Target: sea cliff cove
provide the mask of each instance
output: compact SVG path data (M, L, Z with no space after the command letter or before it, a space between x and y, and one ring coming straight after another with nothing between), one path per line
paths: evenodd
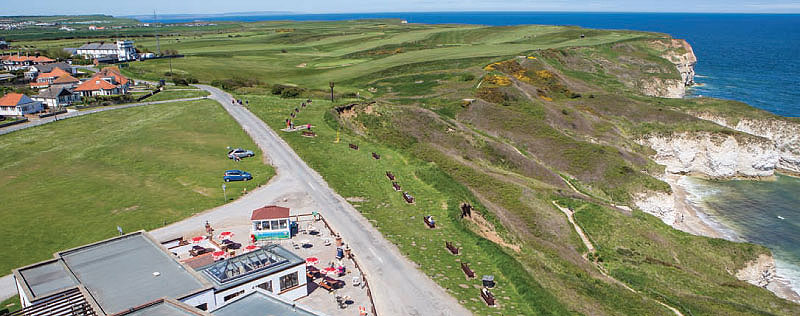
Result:
M270 3L281 12L219 13L232 6L263 10L263 3L195 1L193 13L175 3L159 3L154 13L148 2L118 3L113 13L82 3L44 2L9 8L16 15L0 17L0 230L7 246L0 251L0 315L219 315L672 315L800 315L800 133L798 75L800 15L756 14L793 5L717 3L714 10L754 13L455 12L402 12L400 8L451 10L449 2L331 3ZM702 4L611 2L587 6L641 11L708 10ZM379 6L390 13L325 13ZM582 1L553 3L551 9L580 10ZM105 13L92 15L37 14L32 8L45 11ZM545 4L501 2L508 10ZM486 10L486 3L465 2L462 9ZM307 5L311 13L287 12Z

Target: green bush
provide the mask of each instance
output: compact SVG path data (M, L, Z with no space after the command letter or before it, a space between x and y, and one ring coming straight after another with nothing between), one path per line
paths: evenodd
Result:
M283 98L291 98L301 96L299 95L306 90L296 87L289 86L277 84L272 86L271 91L272 95L279 95Z

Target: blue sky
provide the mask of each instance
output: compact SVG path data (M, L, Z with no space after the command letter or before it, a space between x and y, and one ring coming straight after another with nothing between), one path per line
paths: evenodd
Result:
M63 0L36 0L27 2L23 5L4 6L0 15L88 14L93 13L116 15L152 14L154 8L161 14L189 13L194 14L263 11L287 11L299 13L335 13L380 12L445 11L590 11L613 12L739 12L762 13L800 13L800 0L794 1L779 0L773 1L731 0L629 0L609 1L587 0L409 0L401 1L371 0L300 0L286 1L264 0L135 0L131 1ZM0 0L0 3L8 1L13 0Z

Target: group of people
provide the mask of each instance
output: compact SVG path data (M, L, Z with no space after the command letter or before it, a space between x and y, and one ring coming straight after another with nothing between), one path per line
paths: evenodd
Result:
M234 99L236 98L232 99L232 104L236 104L238 103L239 105L243 105L243 101L240 99ZM244 104L245 104L249 105L249 101L248 100L244 100Z

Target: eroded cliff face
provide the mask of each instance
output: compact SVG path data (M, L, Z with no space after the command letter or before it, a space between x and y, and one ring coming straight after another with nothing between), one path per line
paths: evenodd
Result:
M773 142L765 138L737 136L718 133L704 132L684 132L670 135L655 135L642 138L638 142L655 150L656 154L653 158L656 162L666 166L667 173L680 174L701 174L712 178L755 177L768 177L773 175L780 158Z
M760 287L767 289L773 292L778 296L785 299L800 303L800 296L792 291L788 283L777 276L775 261L771 255L762 254L756 259L750 262L744 267L734 274L739 279Z
M777 170L794 175L800 175L800 123L785 120L767 119L740 119L734 124L728 121L726 118L708 113L691 113L699 118L711 121L723 126L742 132L761 137L771 140L774 144L779 158L776 166Z
M661 57L673 63L680 75L681 79L670 79L655 77L644 79L639 85L642 92L647 95L668 98L681 98L685 96L687 87L694 85L694 80L695 74L694 67L697 63L697 59L691 46L685 40L679 39L671 39L667 41L657 41L652 43L652 47L662 51Z

